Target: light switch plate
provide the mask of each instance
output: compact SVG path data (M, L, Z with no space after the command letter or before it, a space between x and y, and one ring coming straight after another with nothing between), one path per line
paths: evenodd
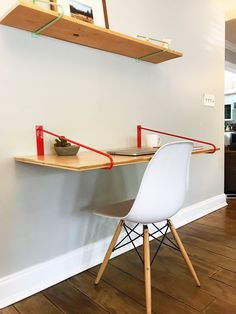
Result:
M204 93L204 98L203 96L204 100L204 106L215 107L215 95L213 94Z

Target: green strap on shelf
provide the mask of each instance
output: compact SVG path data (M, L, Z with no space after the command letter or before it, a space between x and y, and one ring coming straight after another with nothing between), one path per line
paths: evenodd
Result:
M137 35L137 38L147 39L147 41L150 40L159 42L163 44L167 44L168 47L166 49L158 51L158 52L148 54L141 57L136 58L137 61L144 61L145 58L151 57L165 52L169 50L169 43L165 41L156 39L154 38L149 37L141 35Z
M150 53L147 55L137 58L135 59L138 61L146 61L144 60L143 59L157 55L158 55L167 51L169 50L167 49L159 51L151 53Z
M59 20L64 16L64 10L62 6L62 5L49 1L41 0L32 0L30 1L34 4L36 4L36 2L44 3L56 6L61 8L61 13L55 18L38 29L34 32L32 32L32 36L35 37L37 37L41 32L49 27L55 23Z
M137 39L138 38L146 39L147 41L150 40L155 41L165 44L167 44L168 46L169 49L169 44L167 41L160 40L153 38L141 35L137 35Z
M154 53L148 54L138 58L135 59L138 61L146 61L144 60L143 59L153 56L163 53L169 50L167 49L163 50L162 50Z

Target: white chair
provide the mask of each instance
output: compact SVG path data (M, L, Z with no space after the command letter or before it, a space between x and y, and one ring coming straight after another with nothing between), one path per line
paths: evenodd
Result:
M143 226L143 233L139 236L143 236L144 256L144 267L146 306L147 314L151 314L151 287L150 256L149 237L154 238L154 234L159 230L163 236L158 248L157 253L165 238L167 238L181 253L197 285L200 286L200 283L190 260L179 237L177 232L170 219L174 215L180 210L185 198L188 186L189 168L191 153L192 153L193 143L189 141L182 141L180 142L175 142L164 145L157 151L149 163L145 172L136 198L132 204L129 202L124 202L124 207L119 211L116 206L97 210L94 214L120 219L119 223L113 237L95 280L95 284L98 284L106 267L111 254L117 247L116 243L123 226L127 234L125 238L129 238L133 245L130 234L134 231L137 236L138 232L134 230L140 222ZM166 235L168 229L170 229L176 242L171 241ZM156 222L167 221L166 225L160 229L155 226ZM157 231L149 234L148 224L152 224L156 227ZM138 223L133 229L125 225L125 221ZM166 226L165 232L161 231ZM117 244L120 245L121 241Z

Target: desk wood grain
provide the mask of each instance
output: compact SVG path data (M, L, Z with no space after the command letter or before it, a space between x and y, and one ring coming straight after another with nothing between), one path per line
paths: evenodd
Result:
M55 168L76 171L85 171L90 170L101 169L106 168L109 164L109 160L105 157L92 152L79 152L77 156L63 156L51 155L39 156L35 155L31 156L23 156L15 157L15 161L30 164ZM153 155L146 155L144 156L133 157L131 156L112 156L114 161L114 166L119 166L140 163L147 162L151 159ZM212 150L207 148L205 149L193 151L193 154L197 154L208 153Z

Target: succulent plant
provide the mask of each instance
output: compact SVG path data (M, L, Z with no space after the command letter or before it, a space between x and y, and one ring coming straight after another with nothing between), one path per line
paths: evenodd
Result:
M62 137L61 138L55 139L55 141L54 146L57 147L66 147L71 146L71 143L67 142L67 140Z

